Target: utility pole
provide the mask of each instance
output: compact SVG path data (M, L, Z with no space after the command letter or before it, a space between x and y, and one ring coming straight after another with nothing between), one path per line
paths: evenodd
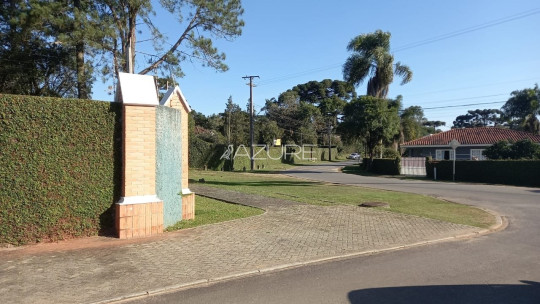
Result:
M332 126L330 121L329 119L327 127L328 135L328 143L329 161L333 160L332 159L331 152L331 136Z
M128 59L127 57L128 70L127 73L131 73L132 74L134 73L133 62L132 46L133 44L132 37L130 34L129 41L129 45L127 55Z
M254 169L254 124L253 97L253 78L261 78L258 76L246 76L241 78L246 79L250 78L249 79L250 81L248 85L250 86L250 165L252 172Z

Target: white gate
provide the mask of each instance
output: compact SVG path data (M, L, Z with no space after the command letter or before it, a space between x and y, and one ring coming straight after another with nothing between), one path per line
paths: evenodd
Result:
M403 175L407 175L426 176L426 172L425 163L426 160L425 157L404 157L402 158L401 159L401 167L400 174Z

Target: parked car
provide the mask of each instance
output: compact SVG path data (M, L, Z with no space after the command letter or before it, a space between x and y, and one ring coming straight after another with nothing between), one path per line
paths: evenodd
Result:
M348 159L352 159L356 160L360 159L360 154L358 153L353 153L348 156L347 157Z

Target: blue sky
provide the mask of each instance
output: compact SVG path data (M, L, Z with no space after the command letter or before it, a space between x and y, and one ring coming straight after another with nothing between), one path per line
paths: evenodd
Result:
M182 66L186 76L177 81L192 108L207 115L222 112L229 96L243 108L249 100L249 88L242 76L259 74L254 91L255 110L261 109L267 99L274 97L298 84L313 80L334 79L343 80L342 66L349 54L345 47L353 37L379 29L391 32L391 48L396 60L408 65L414 72L413 81L401 87L397 79L390 89L389 98L403 95L404 107L415 105L423 107L427 119L446 121L448 128L456 117L471 109L500 108L514 90L532 87L540 81L540 2L533 0L512 0L398 1L353 1L282 0L264 1L243 1L245 25L242 36L231 42L222 40L215 41L216 46L226 54L229 71L221 74L198 63L184 62ZM171 18L158 10L154 21L160 29L174 40L177 33L184 29ZM93 99L111 100L102 83L95 83ZM365 83L357 87L358 94L365 94ZM150 51L142 44L137 44L138 51ZM491 103L459 107L447 107L479 103ZM145 39L144 35L139 35L138 40ZM142 55L137 60L144 60Z

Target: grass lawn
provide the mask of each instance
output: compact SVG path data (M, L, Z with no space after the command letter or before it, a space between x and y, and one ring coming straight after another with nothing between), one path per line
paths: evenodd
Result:
M454 223L486 228L494 223L493 216L482 210L472 207L448 202L422 195L370 189L361 187L329 184L292 178L277 174L270 174L235 172L208 171L192 170L189 175L193 180L205 179L205 185L243 192L250 193L319 205L349 204L356 205L366 202L384 202L389 204L391 208L380 208L389 211L436 219Z
M236 219L248 217L264 213L264 210L256 208L233 204L227 203L204 197L196 196L195 220L183 220L168 228L165 230L170 231L188 228Z

